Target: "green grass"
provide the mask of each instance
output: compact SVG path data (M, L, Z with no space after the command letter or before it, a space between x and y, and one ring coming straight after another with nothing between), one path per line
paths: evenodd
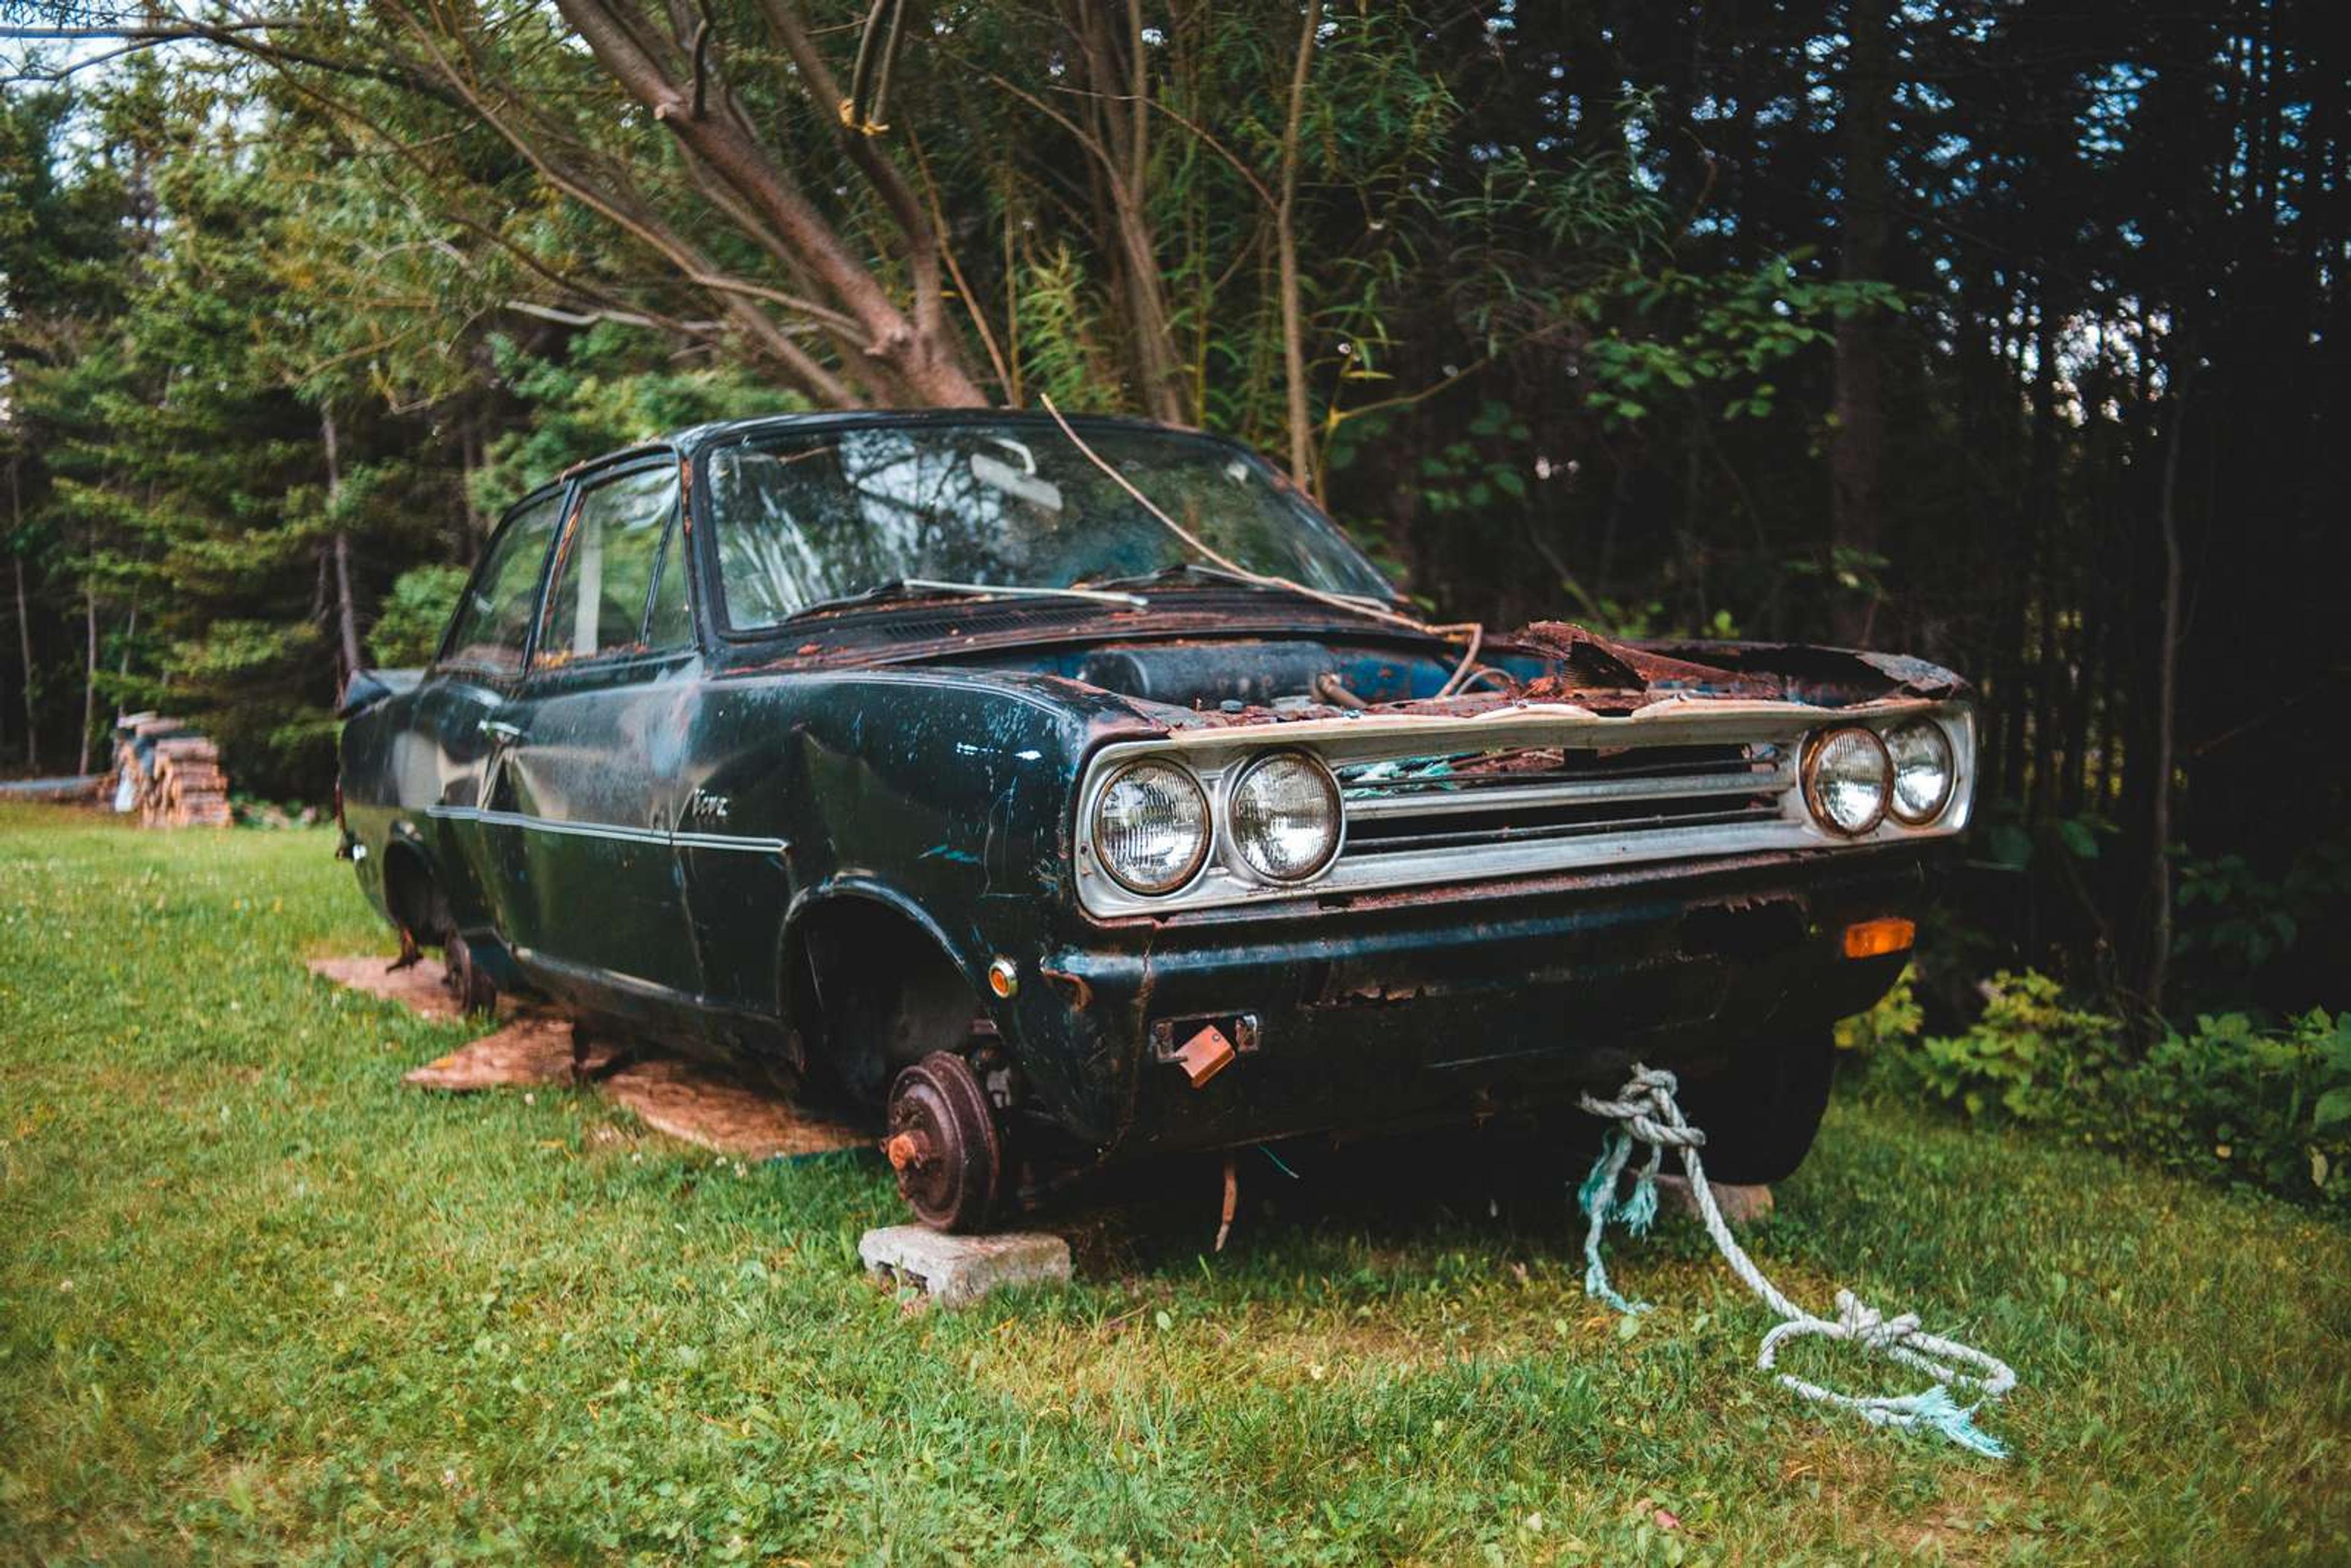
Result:
M1822 1304L1839 1281L2010 1357L2024 1386L1985 1423L2017 1451L2004 1464L1814 1412L1750 1370L1765 1320L1684 1225L1613 1255L1618 1283L1661 1304L1629 1339L1583 1298L1568 1214L1510 1226L1459 1203L1249 1215L1222 1258L1198 1255L1211 1219L1118 1248L1067 1293L1015 1295L960 1314L908 1312L857 1273L857 1235L899 1212L879 1164L855 1156L744 1169L663 1141L586 1093L436 1099L400 1086L399 1072L465 1037L312 980L304 955L384 945L323 831L142 834L55 810L0 807L0 1561L1220 1560L2346 1562L2351 1551L2351 1239L2339 1228L2261 1197L2198 1188L2090 1155L1843 1104L1752 1249L1786 1289ZM1906 1383L1821 1349L1800 1364L1877 1390Z

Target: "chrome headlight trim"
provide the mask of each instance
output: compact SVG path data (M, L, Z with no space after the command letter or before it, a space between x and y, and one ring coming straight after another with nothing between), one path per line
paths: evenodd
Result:
M1923 716L1887 727L1882 736L1892 767L1889 791L1889 811L1896 821L1907 827L1919 828L1933 824L1949 806L1959 786L1959 752L1947 727L1931 717ZM1896 746L1905 736L1926 737L1940 752L1941 786L1929 805L1919 810L1906 810L1900 787L1906 768Z
M1209 795L1196 774L1172 757L1157 755L1136 758L1120 766L1103 778L1090 800L1087 840L1096 864L1119 886L1142 898L1165 898L1177 894L1198 876L1216 841L1217 827ZM1167 773L1181 783L1196 804L1199 826L1197 841L1180 875L1156 885L1134 880L1123 873L1103 841L1103 809L1114 787L1132 776L1148 770Z
M1815 822L1825 831L1841 839L1859 839L1876 831L1886 819L1893 797L1894 767L1883 737L1875 730L1861 725L1839 725L1817 730L1806 740L1801 768L1803 800ZM1848 736L1857 737L1874 749L1884 771L1875 807L1865 820L1851 825L1838 821L1823 799L1819 773L1822 759L1830 745Z
M1346 815L1338 781L1328 764L1313 753L1298 748L1277 747L1254 757L1231 772L1224 786L1224 810L1219 815L1220 841L1228 852L1228 863L1269 883L1294 887L1323 875L1342 852L1345 837ZM1309 869L1287 875L1280 874L1262 865L1249 852L1240 836L1238 798L1250 779L1271 764L1285 761L1297 762L1307 768L1320 782L1325 796L1330 822L1328 845Z

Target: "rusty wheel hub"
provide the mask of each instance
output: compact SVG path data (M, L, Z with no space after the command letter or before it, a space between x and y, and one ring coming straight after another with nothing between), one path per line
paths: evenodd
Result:
M900 1193L921 1221L942 1230L969 1230L984 1225L993 1207L1001 1174L1000 1143L993 1114L978 1081L963 1058L936 1051L902 1071L892 1090L883 1151L894 1170Z

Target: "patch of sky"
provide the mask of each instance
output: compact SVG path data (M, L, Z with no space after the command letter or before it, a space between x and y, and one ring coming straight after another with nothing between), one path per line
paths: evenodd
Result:
M2083 153L2095 158L2111 157L2123 152L2126 130L2138 110L2145 91L2157 77L2155 69L2131 62L2117 62L2088 79L2086 99L2076 121Z

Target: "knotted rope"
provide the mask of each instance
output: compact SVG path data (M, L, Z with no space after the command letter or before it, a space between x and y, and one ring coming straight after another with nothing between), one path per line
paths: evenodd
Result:
M1678 1154L1702 1222L1714 1243L1740 1281L1783 1320L1762 1339L1756 1366L1771 1373L1782 1343L1805 1335L1850 1342L1931 1375L1934 1385L1908 1396L1865 1396L1845 1394L1781 1371L1780 1384L1805 1398L1853 1410L1873 1425L1933 1430L1967 1448L1997 1458L2005 1448L1972 1423L1975 1409L2007 1394L2017 1382L2011 1367L1983 1351L1923 1332L1915 1313L1888 1318L1845 1290L1837 1293L1835 1320L1818 1318L1794 1304L1766 1279L1730 1233L1709 1188L1698 1152L1706 1134L1688 1124L1674 1096L1678 1083L1672 1072L1636 1066L1627 1085L1611 1101L1583 1095L1581 1108L1614 1124L1595 1166L1578 1191L1578 1204L1588 1222L1584 1245L1586 1292L1629 1315L1648 1309L1620 1295L1608 1282L1600 1249L1604 1232L1613 1218L1636 1235L1646 1234L1656 1213L1656 1179L1667 1149ZM1630 1197L1619 1201L1615 1193L1637 1141L1650 1150ZM1974 1392L1975 1403L1960 1406L1949 1392L1963 1384Z

